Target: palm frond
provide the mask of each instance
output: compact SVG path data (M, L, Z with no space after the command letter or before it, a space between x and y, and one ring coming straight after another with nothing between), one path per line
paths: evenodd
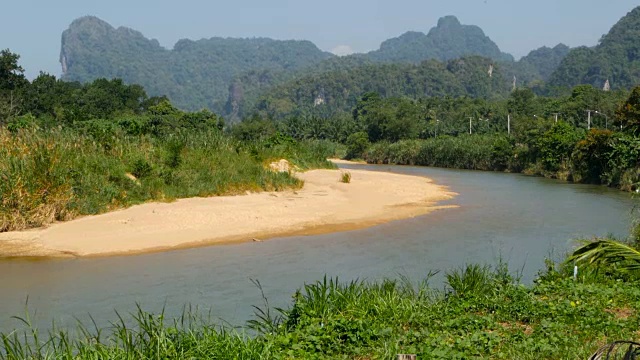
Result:
M568 263L585 263L599 268L603 268L615 265L619 271L636 271L640 270L640 251L626 244L620 242L609 240L598 240L591 242L587 242L582 246L575 250L571 256L567 260Z

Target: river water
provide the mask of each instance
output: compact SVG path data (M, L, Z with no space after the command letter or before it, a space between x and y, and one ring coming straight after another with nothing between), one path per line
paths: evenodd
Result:
M471 262L494 263L502 257L514 271L521 271L523 282L531 282L547 257L558 258L576 243L571 239L611 234L621 237L628 235L633 203L628 194L600 186L578 185L514 174L413 167L350 165L345 167L426 176L460 194L442 204L456 204L458 208L441 210L421 217L389 223L366 229L331 234L273 239L265 242L224 245L144 255L91 259L53 260L0 260L0 333L20 328L20 323L10 317L24 314L27 307L36 326L47 328L54 322L61 327L75 326L77 319L87 323L89 313L101 325L116 319L115 310L125 315L134 310L138 302L145 310L157 312L164 308L168 317L179 315L185 304L190 304L219 321L240 326L253 315L252 305L262 304L261 294L251 280L259 280L272 306L287 306L295 290L305 283L321 279L325 275L345 280L360 279L372 280L403 275L419 282L431 270L449 270Z

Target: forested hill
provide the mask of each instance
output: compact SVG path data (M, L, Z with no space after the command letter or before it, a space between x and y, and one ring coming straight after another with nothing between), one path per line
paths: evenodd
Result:
M511 82L504 76L513 70L496 64L491 77L487 72L494 60L476 56L472 56L441 62L434 60L428 60L418 64L372 64L359 66L347 71L334 71L301 77L282 85L273 88L264 94L253 109L267 117L278 118L310 112L328 115L348 111L353 108L364 93L375 92L386 98L395 97L421 98L426 96L451 97L459 97L464 96L488 99L508 96Z
M484 33L482 29L473 25L462 25L455 16L447 16L439 19L437 26L433 28L426 34L419 32L408 32L396 38L389 39L382 43L379 50L370 52L366 56L374 61L387 62L408 62L417 63L429 59L444 61L471 55L476 55L500 61L514 61L513 57L500 51L499 47L488 37Z
M570 51L569 47L563 44L559 44L552 48L550 48L545 46L530 52L529 54L518 61L522 73L529 72L543 80L547 80L557 68Z
M584 47L572 49L551 77L549 85L553 87L569 87L580 84L589 84L601 89L608 79L612 89L630 88L640 84L640 6L630 12L611 28L610 32L602 37L598 45L592 48Z
M417 64L426 59L447 60L467 55L477 55L492 59L510 62L514 59L503 52L476 26L462 25L455 17L449 16L441 19L428 34L413 32L383 42L380 49L369 53L340 58L322 51L309 41L280 41L262 38L250 39L214 38L195 41L181 40L170 50L163 48L157 41L145 38L140 32L127 28L116 28L95 17L85 17L75 20L62 35L61 61L64 80L86 82L99 78L122 78L125 82L142 84L150 95L166 95L180 108L194 110L206 107L234 120L246 115L246 109L252 108L259 96L272 87L300 77L332 71L350 71L355 67L377 62L405 62Z
M513 78L517 78L517 86L532 87L544 92L544 83L570 50L565 44L560 44L552 48L544 47L532 51L519 61L502 61L489 57L481 57L476 55L459 57L444 61L430 59L423 63L405 60L390 63L373 60L370 56L361 54L344 57L334 57L324 61L311 69L305 69L296 74L285 75L281 72L266 71L252 72L237 78L230 89L229 98L223 114L231 121L245 118L257 109L264 110L268 107L270 113L277 116L290 106L308 106L317 100L323 102L324 107L332 110L347 109L363 91L374 91L384 95L413 97L430 96L463 96L487 98L505 96L513 86ZM491 87L485 87L482 83L472 84L472 82L489 76L488 71L492 63L495 70L493 74L500 81ZM461 63L468 70L473 67L474 78L464 78L456 69ZM415 76L416 69L422 69L420 76ZM391 89L384 88L391 83L395 84ZM264 100L268 99L271 105L266 106ZM342 84L346 87L342 90L337 84ZM416 81L429 81L418 85ZM394 76L404 76L400 79L393 79ZM422 93L416 91L423 88ZM429 74L424 73L429 68Z
M96 17L86 17L75 20L62 36L61 61L65 80L85 82L98 78L122 78L125 82L142 84L151 96L166 95L180 108L190 110L209 108L232 122L244 118L257 110L277 115L291 113L297 107L307 108L318 102L326 109L348 109L356 98L366 91L375 91L384 95L413 97L435 95L463 96L493 98L508 95L515 77L518 86L533 87L537 93L547 93L557 88L568 89L578 84L591 84L601 89L607 79L612 89L629 88L640 82L640 6L620 20L594 48L583 47L571 50L563 44L534 50L517 62L504 52L477 26L463 25L453 16L442 17L428 33L410 32L383 42L378 50L363 54L340 57L322 51L309 41L284 41L261 38L246 39L214 38L195 41L181 40L170 50L162 47L156 40L147 39L139 32L123 27L117 29ZM495 68L492 77L487 73L490 67Z
M598 45L592 48L585 47L570 49L562 43L552 48L544 47L532 51L519 61L500 61L492 57L479 58L469 57L439 62L432 60L416 65L367 65L346 72L334 71L321 75L311 75L294 80L264 94L254 109L276 117L296 111L333 112L347 109L353 106L358 97L369 91L377 92L386 97L463 96L483 98L492 98L506 96L512 88L514 77L518 87L529 87L542 94L550 94L558 91L565 92L577 85L586 84L601 89L608 79L612 90L629 89L640 84L640 6L629 13L613 26L608 34L602 37ZM419 47L406 44L415 44L429 36L416 33L408 33L403 36L405 40L391 40L381 47L401 53L405 48L414 50ZM443 18L437 28L455 27L454 18ZM487 70L492 63L495 69L491 78Z
M241 39L223 38L202 39L197 41L180 40L171 51L164 48L156 41L145 38L140 32L122 27L116 29L107 23L95 17L84 17L75 20L62 35L61 61L64 80L86 82L99 78L121 78L128 83L137 83L143 85L151 95L167 95L179 108L195 110L205 107L219 111L223 108L228 96L229 87L235 77L253 70L269 70L287 73L311 66L333 56L319 49L309 41L281 41L264 38Z

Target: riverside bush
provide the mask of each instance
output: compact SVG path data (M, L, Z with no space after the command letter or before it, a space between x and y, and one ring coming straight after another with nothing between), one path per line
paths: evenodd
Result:
M363 157L363 154L370 144L368 135L364 132L357 132L348 136L346 141L347 151L345 158L349 160Z
M365 152L364 159L370 163L388 163L404 165L416 165L479 170L493 170L492 166L494 149L493 145L495 140L492 136L479 135L467 137L463 136L457 137L444 136L423 140L406 140L393 143L380 142L373 145Z
M369 146L362 156L368 163L429 166L448 168L518 172L589 183L603 184L629 190L636 190L640 185L640 139L626 134L597 129L586 132L573 128L566 124L560 122L543 131L531 131L526 137L526 142L520 142L516 138L498 134L487 135L481 134L474 135L444 136L419 140L402 140L394 143L378 142Z

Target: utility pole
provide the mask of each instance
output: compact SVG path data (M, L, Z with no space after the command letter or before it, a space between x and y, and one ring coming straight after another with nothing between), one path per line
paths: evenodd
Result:
M510 122L511 120L510 113L508 113L507 125L508 129L508 135L510 135Z
M588 114L588 130L590 130L591 126L591 113L595 111L591 110L586 110Z
M605 117L605 127L608 131L608 116L605 114L599 111L595 111L595 113L601 115Z
M469 117L469 134L472 134L472 121L473 117Z
M555 119L555 123L559 122L558 121L558 115L561 113L552 113L553 116L554 114Z

